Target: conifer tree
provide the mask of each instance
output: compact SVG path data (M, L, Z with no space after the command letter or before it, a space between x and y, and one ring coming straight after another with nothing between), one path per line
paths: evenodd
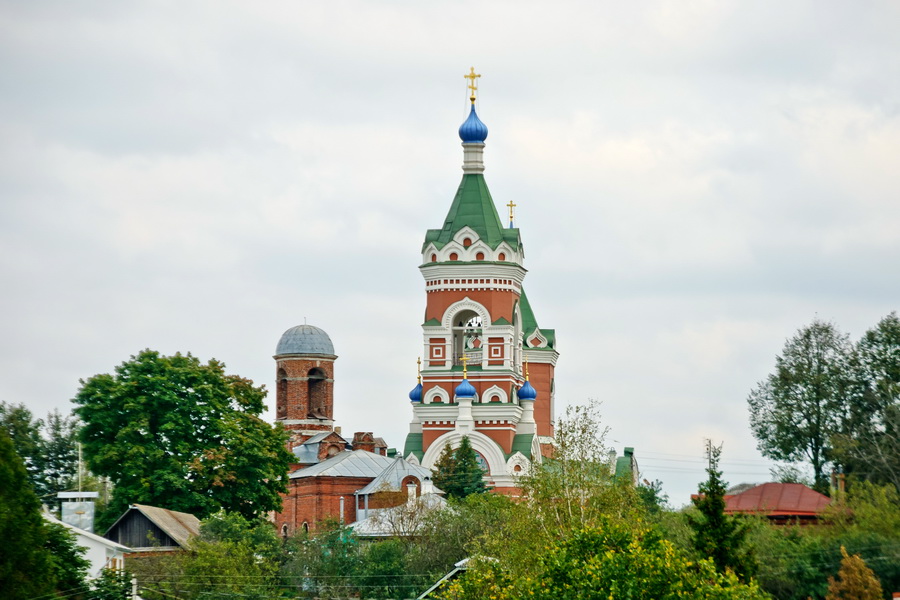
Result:
M708 442L707 449L709 457L708 479L699 485L698 494L692 501L699 511L699 515L688 513L688 522L693 530L692 541L694 547L701 556L711 558L718 572L723 573L731 569L742 581L747 581L755 573L755 564L748 552L742 547L748 531L747 525L741 523L735 518L724 513L725 504L724 497L728 484L722 480L722 473L718 468L721 446L716 447Z
M859 555L848 555L845 548L841 545L842 560L837 579L829 577L829 586L826 600L881 600L883 592L880 582L871 570Z
M448 443L435 464L434 484L440 489L445 492L448 498L463 498L471 494L486 492L486 487L483 480L484 473L477 460L477 456L468 437L464 436L461 441L460 446L454 450Z

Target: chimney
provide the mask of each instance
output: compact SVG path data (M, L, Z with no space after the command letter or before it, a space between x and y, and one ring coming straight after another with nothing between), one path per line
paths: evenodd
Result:
M413 504L416 499L416 489L417 487L415 482L411 481L407 483L408 501L409 504Z
M433 483L431 477L425 476L422 482L422 492L421 490L422 495L429 494L435 494Z

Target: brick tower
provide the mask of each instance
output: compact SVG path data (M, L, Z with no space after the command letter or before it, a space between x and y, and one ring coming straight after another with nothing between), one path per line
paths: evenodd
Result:
M291 448L319 433L333 430L333 408L334 362L336 358L333 345L327 333L319 328L304 324L289 329L281 337L276 348L276 422L280 423L291 433L289 444Z
M464 156L462 180L441 228L427 231L422 249L422 263L419 268L425 280L426 308L423 326L424 358L419 384L410 394L414 413L403 454L409 459L416 458L423 466L432 467L446 444L457 446L464 435L469 437L490 482L499 493L516 493L516 476L552 449L554 372L558 356L554 329L540 329L524 291L524 250L519 229L515 227L511 209L509 226L504 228L484 179L483 151L488 131L477 115L475 105L476 73L470 72L471 107L468 117L459 130Z

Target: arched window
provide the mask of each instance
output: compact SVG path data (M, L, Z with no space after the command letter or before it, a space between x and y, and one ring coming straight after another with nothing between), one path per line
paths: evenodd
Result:
M331 417L328 401L327 377L324 371L318 368L313 368L307 373L308 395L308 416L313 418L324 419L330 419Z
M302 529L304 533L308 533L309 531L309 527L308 523L304 521L302 525Z
M283 419L287 418L287 404L288 400L287 395L287 389L288 383L286 371L283 368L278 370L277 376L276 405L276 418Z
M472 310L463 310L454 317L452 330L453 334L453 365L463 365L462 358L464 354L469 358L468 365L480 365L482 360L482 349L484 345L482 317Z

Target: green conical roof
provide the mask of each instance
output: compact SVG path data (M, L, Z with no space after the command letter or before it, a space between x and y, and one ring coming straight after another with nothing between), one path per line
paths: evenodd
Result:
M504 229L486 183L482 174L464 174L445 221L442 229L427 231L423 249L431 242L439 249L450 242L461 229L468 227L475 231L479 237L493 249L497 248L501 242L506 241L513 250L517 250L519 243L519 229Z

